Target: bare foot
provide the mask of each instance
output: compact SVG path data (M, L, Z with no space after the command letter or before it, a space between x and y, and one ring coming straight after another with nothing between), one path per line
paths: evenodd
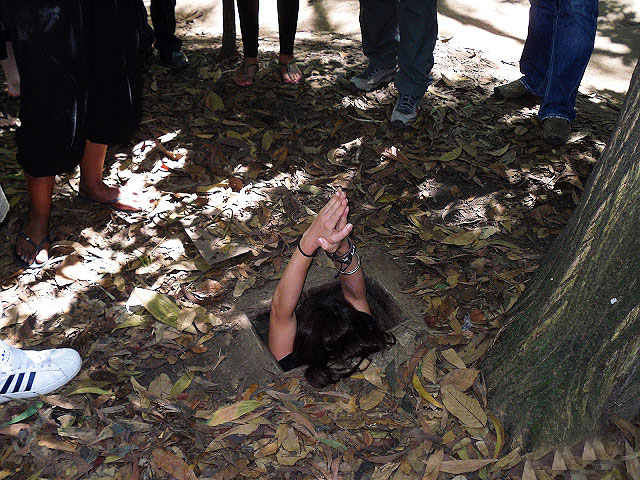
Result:
M16 242L15 249L17 256L28 265L34 264L37 266L42 265L48 261L50 244L48 237L48 217L40 218L32 215L22 228L22 235L18 235Z
M256 76L259 69L259 65L256 57L248 57L243 60L242 66L237 69L235 73L235 83L240 86L249 86L253 84Z
M81 180L79 187L79 193L84 196L111 209L128 212L138 212L144 210L143 199L136 193L127 191L120 187L107 185L102 182L92 188L89 187Z
M288 84L297 84L302 80L303 76L301 71L295 62L293 55L286 55L280 54L279 61L280 72L282 77L283 83Z
M11 42L6 42L7 58L0 61L1 64L4 71L7 83L8 96L16 98L20 97L20 78L14 55Z

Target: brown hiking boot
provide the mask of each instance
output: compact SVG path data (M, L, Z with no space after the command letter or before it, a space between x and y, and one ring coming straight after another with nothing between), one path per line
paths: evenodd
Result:
M570 122L566 119L554 117L549 117L542 120L543 139L546 143L557 147L565 144L568 140L570 136L571 130Z
M497 97L504 99L513 99L523 97L523 96L532 95L530 91L527 89L520 79L518 79L509 83L495 87L494 92Z

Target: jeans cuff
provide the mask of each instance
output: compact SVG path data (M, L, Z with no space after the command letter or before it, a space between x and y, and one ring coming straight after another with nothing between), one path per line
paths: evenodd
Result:
M532 95L542 97L545 95L543 94L536 93L535 89L533 89L527 81L525 77L524 76L520 78L520 81L525 87L529 92Z
M539 117L539 120L542 121L548 118L558 118L566 120L570 123L572 122L572 120L566 116L558 114L547 114L543 117Z

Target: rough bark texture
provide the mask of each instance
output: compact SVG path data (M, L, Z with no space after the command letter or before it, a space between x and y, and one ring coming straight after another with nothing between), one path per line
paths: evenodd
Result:
M578 206L567 225L518 301L483 365L490 394L490 407L502 419L513 443L528 449L577 440L600 427L602 421L613 413L632 419L640 411L640 62L636 67L624 105L609 143L591 176Z
M228 58L236 55L237 51L236 40L235 3L235 0L222 0L223 10L223 31L222 44L220 54L220 58Z

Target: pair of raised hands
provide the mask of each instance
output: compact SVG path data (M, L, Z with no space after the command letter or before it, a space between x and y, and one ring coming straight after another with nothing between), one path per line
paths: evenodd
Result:
M343 191L338 190L320 211L315 219L303 235L300 241L300 246L305 253L311 255L319 247L329 253L334 253L340 246L343 241L351 232L353 225L347 222L347 217L349 209L346 195Z

